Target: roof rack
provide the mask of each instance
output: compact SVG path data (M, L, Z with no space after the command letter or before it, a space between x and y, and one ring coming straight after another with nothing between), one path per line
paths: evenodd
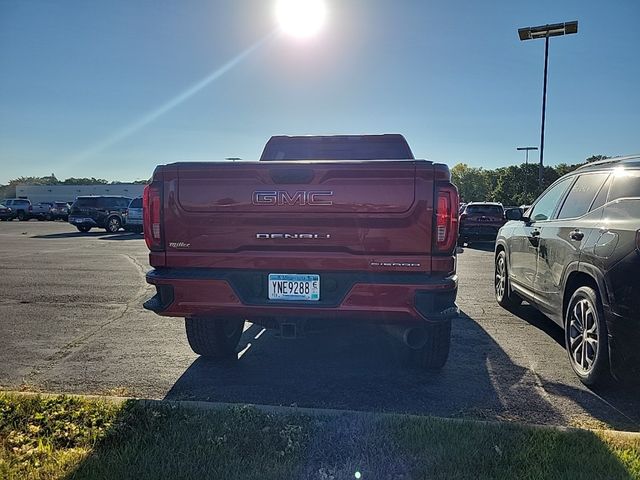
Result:
M640 154L636 154L638 155L633 155L614 157L609 158L588 163L577 168L577 170L585 169L595 167L601 166L623 162L629 160L640 160Z

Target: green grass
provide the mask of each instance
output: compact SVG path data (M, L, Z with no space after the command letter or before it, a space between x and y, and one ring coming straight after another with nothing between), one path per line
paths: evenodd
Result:
M301 479L336 480L355 478L358 471L362 479L421 479L506 478L513 479L564 478L640 479L640 440L581 431L566 432L507 424L496 425L415 417L346 415L331 417L288 416L265 413L251 407L239 407L222 410L203 410L154 405L131 401L119 405L70 397L13 396L0 394L0 479L125 479L186 478L239 479Z

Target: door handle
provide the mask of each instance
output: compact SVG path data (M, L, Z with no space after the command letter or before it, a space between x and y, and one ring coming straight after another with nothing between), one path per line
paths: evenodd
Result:
M580 241L584 238L584 233L579 230L575 230L571 232L569 236L571 240Z
M533 230L530 235L533 237L539 237L540 235L540 231L538 230Z

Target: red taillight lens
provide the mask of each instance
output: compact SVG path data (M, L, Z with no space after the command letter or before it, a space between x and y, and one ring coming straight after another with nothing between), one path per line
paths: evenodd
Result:
M150 184L145 187L143 195L143 227L145 242L150 250L163 250L161 222L161 212L162 202L160 185L156 184Z
M458 228L458 218L459 200L458 193L455 187L448 185L439 188L437 197L436 214L436 222L434 236L434 240L435 250L440 253L451 253L457 244Z

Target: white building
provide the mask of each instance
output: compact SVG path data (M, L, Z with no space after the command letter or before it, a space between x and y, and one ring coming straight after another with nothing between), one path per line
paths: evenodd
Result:
M114 195L123 196L131 198L141 197L145 186L141 184L123 183L119 184L95 185L54 185L50 186L30 185L16 185L16 197L24 197L29 199L34 204L41 202L53 202L57 201L72 202L79 196L94 195Z

